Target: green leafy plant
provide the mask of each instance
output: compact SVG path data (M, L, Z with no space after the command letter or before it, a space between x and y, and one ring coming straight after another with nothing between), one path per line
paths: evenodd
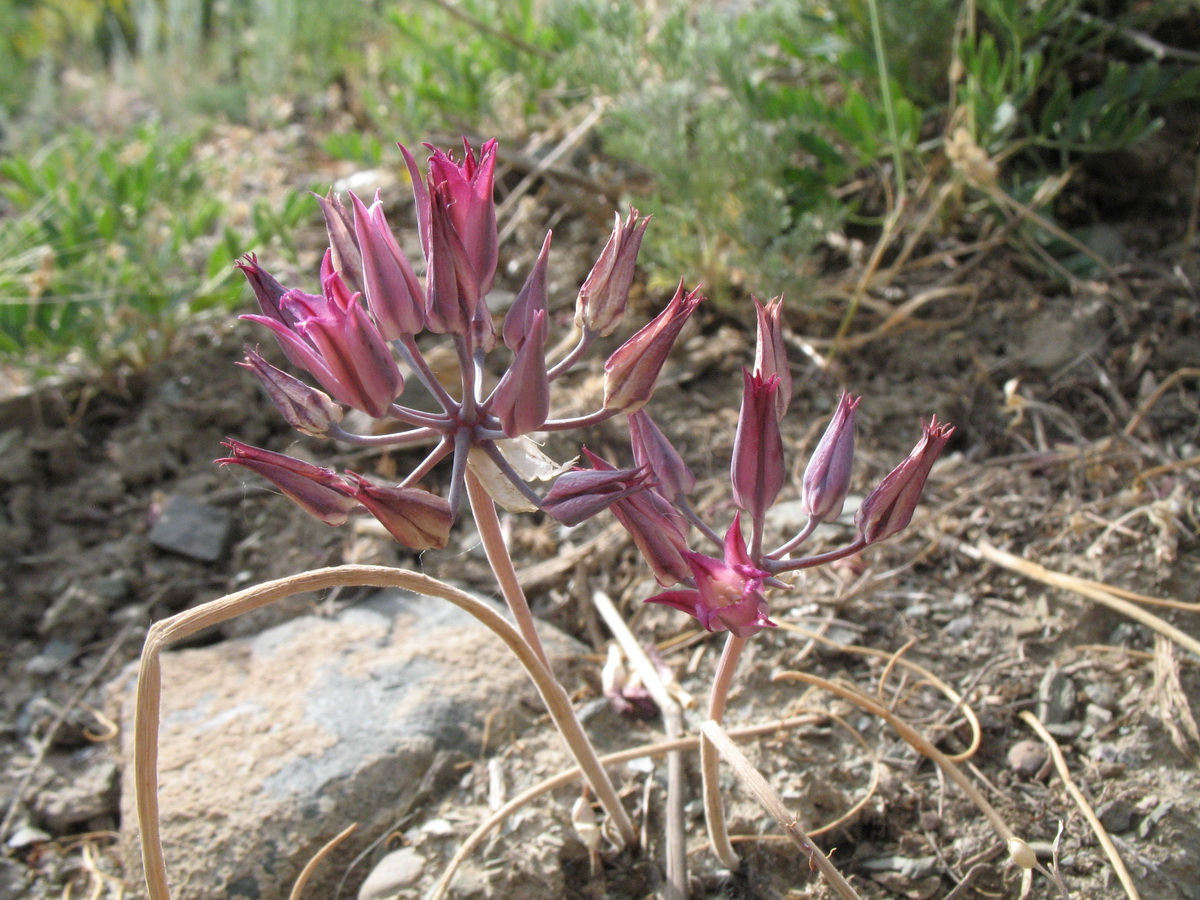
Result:
M0 192L7 210L0 220L0 246L8 263L0 270L0 354L20 354L24 360L59 358L73 352L101 368L122 360L142 362L167 352L186 314L211 306L228 307L239 299L242 287L233 279L232 263L246 236L230 224L224 203L211 191L206 169L196 162L194 137L172 137L152 128L141 128L126 139L103 139L82 131L70 132L32 154L14 153L0 163ZM252 208L250 231L259 242L289 234L312 210L297 199L274 211L261 201ZM205 278L197 288L197 272Z

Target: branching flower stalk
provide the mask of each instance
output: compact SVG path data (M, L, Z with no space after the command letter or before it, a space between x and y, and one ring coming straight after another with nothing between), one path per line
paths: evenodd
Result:
M686 499L696 480L675 448L642 409L628 415L633 457L650 475L652 485L609 506L629 532L662 586L683 585L650 597L645 601L670 606L695 617L706 630L730 632L716 671L709 701L709 719L721 725L736 667L748 638L771 626L766 591L789 586L779 576L846 558L905 529L911 520L931 468L954 430L932 417L915 449L867 496L854 516L857 535L843 547L810 556L794 556L820 524L840 517L850 486L854 451L854 421L859 399L844 393L802 476L801 508L808 519L795 535L770 551L764 551L767 512L781 495L787 477L779 422L791 403L791 381L782 332L782 301L778 298L765 305L754 300L758 320L754 368L744 370L744 391L735 435L730 475L733 500L738 509L723 537L697 515ZM710 740L702 738L701 755L706 819L713 850L724 865L734 870L740 862L728 838L717 776L718 756ZM693 525L703 540L719 548L719 558L690 549L688 537ZM584 450L595 471L615 471L612 465ZM743 516L748 523L749 541L743 531Z
M546 505L528 480L556 478L558 518L575 522L644 486L644 472L624 469L588 482L588 496L577 502L579 475L564 474L525 437L531 432L563 431L601 422L647 401L672 344L701 298L680 288L664 311L611 356L606 366L606 398L601 408L583 417L552 418L550 385L582 358L598 338L612 334L622 321L646 220L633 210L621 220L578 294L576 308L577 342L564 358L550 366L547 360L548 317L546 277L551 239L549 233L527 279L498 332L486 303L499 259L494 198L495 141L486 142L477 153L465 142L461 161L433 147L426 177L407 148L401 147L412 180L425 273L420 280L387 224L379 197L369 206L351 193L349 207L335 195L320 198L330 242L321 266L321 294L285 288L249 255L238 264L254 290L260 313L243 317L269 328L290 362L312 376L323 391L274 366L249 347L244 365L256 375L283 416L299 432L353 445L398 448L435 440L430 453L397 485L381 484L353 471L342 473L230 439L223 464L238 464L266 478L310 514L335 527L355 515L373 514L396 540L416 550L444 548L465 492L492 569L525 643L552 682L551 667L500 531L495 503L511 511L535 511ZM637 844L636 831L573 712L555 720L623 844ZM456 384L442 383L416 339L426 332L447 338L458 362ZM401 428L356 434L341 426L346 406ZM508 367L492 391L484 392L484 365L499 342L508 350ZM420 486L446 457L451 461L445 498ZM434 413L402 401L413 380L438 408Z

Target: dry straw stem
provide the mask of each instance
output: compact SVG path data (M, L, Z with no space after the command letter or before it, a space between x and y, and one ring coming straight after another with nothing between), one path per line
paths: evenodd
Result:
M304 867L297 878L289 895L289 900L301 900L304 886L322 860L357 829L357 824L351 824L322 847L309 861Z
M806 854L810 865L816 867L830 884L844 900L862 900L858 894L799 826L797 818L788 811L777 794L717 722L710 720L701 725L701 731L705 739L711 742L731 766L740 780L755 796L762 805L776 820L794 844Z
M785 630L794 632L842 652L887 659L887 673L897 666L919 674L950 700L955 708L961 710L971 729L972 738L967 748L959 753L946 755L953 763L962 763L973 757L978 750L982 740L981 725L973 709L956 690L930 670L919 664L907 659L900 654L859 645L843 644L804 627L782 622L778 626ZM879 695L881 699L886 677L886 673L880 680Z
M1061 749L1053 737L1030 711L1021 711L1020 716L1038 735L1046 745L1053 759L1056 769L1066 788L1087 820L1109 859L1127 895L1130 900L1140 900L1140 896L1113 842L1085 797L1075 784L1071 776Z
M1141 426L1149 412L1176 383L1185 378L1192 377L1200 377L1200 368L1186 367L1177 370L1166 378L1162 382L1142 403L1123 429L1123 434L1130 437Z
M567 786L581 777L580 768L573 767L548 778L524 791L511 799L480 824L463 842L428 895L426 900L442 900L446 895L454 876L461 865L480 845L488 834L519 809L551 791ZM674 751L695 751L701 743L698 735L641 746L603 756L599 759L604 766L610 767L641 758L662 756ZM729 734L735 738L751 738L826 721L831 718L829 713L801 715L753 726L748 726L730 730Z
M516 629L487 603L433 578L403 570L379 566L347 565L317 570L271 581L227 596L155 623L149 630L141 659L136 695L134 773L136 803L149 900L170 900L170 893L161 843L158 797L158 740L161 706L161 652L167 645L234 617L298 593L350 586L396 587L447 600L475 617L499 636L520 661L535 684L564 739L586 740L565 691ZM585 766L588 781L612 817L606 798L617 807L632 835L632 825L595 755L577 759Z
M636 639L611 599L602 591L594 591L593 603L661 711L664 732L668 740L680 739L684 730L681 709L664 684L655 666ZM662 893L665 900L682 900L688 896L687 879L686 840L684 828L684 794L682 756L680 751L672 751L667 754L668 779L666 813L666 882Z
M1052 586L1075 592L1134 620L1169 638L1200 658L1200 641L1133 603L1117 595L1117 590L1104 584L1057 572L994 547L982 541L973 546L946 536L945 541L956 550L976 560L985 560Z

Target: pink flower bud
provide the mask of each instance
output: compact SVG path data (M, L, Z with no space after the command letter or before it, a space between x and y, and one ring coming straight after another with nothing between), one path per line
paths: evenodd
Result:
M330 425L341 421L343 417L342 407L333 401L328 395L305 384L289 374L268 363L255 351L246 346L246 362L238 364L250 370L259 378L272 402L291 426L302 433L314 436L322 436L328 432Z
M385 486L376 484L356 473L347 471L347 476L353 481L352 494L387 530L399 542L415 550L440 549L447 545L453 517L449 504L445 499L431 493L414 488Z
M543 499L542 510L567 526L577 525L611 506L616 502L646 489L646 473L641 468L633 469L575 469L560 476Z
M854 432L854 417L860 400L843 391L833 417L811 457L802 479L802 508L806 515L819 522L836 519L840 514L850 486L855 437Z
M935 416L924 428L923 436L909 456L887 475L865 499L855 516L855 523L863 539L869 544L884 540L907 527L917 505L930 470L954 430L952 425L938 423Z
M793 382L787 359L782 330L782 297L773 298L764 308L757 298L752 298L756 309L757 329L756 351L753 372L765 379L773 375L778 377L779 385L775 397L776 410L779 421L783 420L791 400L793 389Z
M453 226L449 210L449 200L442 191L432 190L430 198L430 232L427 271L427 295L426 326L433 332L466 335L471 331L481 296L475 271L464 244Z
M623 317L640 247L649 218L640 219L637 210L631 207L624 224L617 213L613 232L581 288L577 297L576 325L606 336L614 331Z
M696 589L670 591L648 598L645 602L670 606L695 617L707 631L727 630L738 637L749 637L765 627L776 627L768 618L769 610L763 591L763 583L771 574L755 566L748 554L740 529L740 518L736 516L725 538L724 559L719 560L693 551L686 551L684 555L695 579Z
M296 331L313 346L325 364L339 390L331 392L344 402L377 418L385 418L393 401L403 388L403 379L393 356L382 336L358 300L358 294L351 295L338 274L334 272L324 279L325 302L319 305L308 304L307 315L297 321ZM312 372L320 380L320 373Z
M734 503L741 509L749 513L755 523L761 523L766 511L775 501L785 481L783 447L775 406L775 396L779 383L777 375L765 378L744 369L744 390L733 449L731 476Z
M394 340L404 335L416 335L424 329L424 293L410 264L387 224L379 197L369 209L351 192L354 215L354 232L361 251L362 271L362 285L368 306L385 340Z
M658 582L665 586L677 583L690 577L691 571L683 555L687 548L688 522L655 490L646 489L611 504L611 511L630 535L642 556L650 566ZM597 470L614 471L614 466L584 448L583 455Z
M652 395L657 378L678 335L702 299L697 290L685 295L681 282L674 296L661 313L629 339L610 356L605 365L605 386L604 409L633 412L646 404Z
M248 254L234 264L245 276L252 289L262 316L242 316L244 318L269 324L265 320L273 321L282 327L284 331L294 331L296 316L285 308L281 301L289 291L258 265L255 254ZM291 363L301 368L308 368L304 356L295 352L284 339L280 337L279 342L281 348Z
M331 262L332 268L340 273L353 290L358 291L363 289L362 272L362 260L360 251L361 239L356 237L353 219L338 196L331 191L326 197L315 195L323 213L330 242Z
M552 234L548 231L534 266L505 318L502 330L503 343L514 352L522 346L531 330L534 317L538 312L547 310L547 291L546 280L548 257Z
M261 449L233 440L229 440L222 445L230 449L232 456L215 460L219 465L237 464L249 469L275 484L283 493L304 510L326 524L333 526L344 524L352 512L359 508L359 503L350 494L350 487L332 471L285 455Z
M494 174L497 144L495 138L486 142L480 147L478 162L469 143L464 139L464 160L458 165L445 152L429 147L434 152L429 161L430 194L440 193L445 203L451 226L460 239L466 255L477 278L476 293L481 297L490 292L498 260L498 241L494 197Z
M544 309L535 313L528 337L514 355L512 362L494 391L489 407L490 412L497 417L506 436L512 438L540 428L549 416L550 404L550 390L544 348L548 328Z
M628 421L633 454L636 463L649 471L657 483L657 489L666 500L673 502L679 496L688 494L695 488L695 477L675 448L643 409L628 415Z

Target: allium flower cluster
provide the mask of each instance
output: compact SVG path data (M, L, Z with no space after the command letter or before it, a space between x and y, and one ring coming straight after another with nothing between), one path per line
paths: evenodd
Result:
M645 410L669 351L702 297L680 286L664 310L606 359L603 407L583 417L554 418L550 386L622 322L646 220L633 211L615 229L576 297L577 343L562 359L547 360L549 233L525 283L497 331L487 303L499 257L493 187L497 144L489 141L476 152L465 142L461 162L434 148L424 177L409 150L400 146L412 180L424 269L420 278L389 228L378 195L370 206L351 193L349 207L333 195L320 199L331 243L320 270L320 295L283 287L250 256L238 264L254 290L261 313L244 317L271 330L289 361L319 383L321 390L273 366L249 348L244 365L256 375L283 416L299 432L351 444L396 447L432 443L434 449L397 485L380 484L356 473L336 471L231 440L225 463L241 465L268 479L303 509L332 526L360 513L374 515L398 541L419 550L446 546L468 468L499 504L516 511L541 510L570 526L611 508L666 591L648 599L692 614L706 629L744 637L770 626L766 590L784 586L778 575L842 558L902 531L911 519L929 472L954 429L931 419L914 451L868 495L855 515L856 537L842 548L812 556L793 556L818 525L840 516L851 481L857 399L844 393L803 474L801 504L808 521L795 536L772 550L763 549L766 517L787 483L780 423L790 404L792 384L783 335L781 299L756 304L757 336L754 367L746 370L730 474L736 513L723 538L694 512L686 499L697 483L691 470ZM522 438L532 432L562 431L599 423L620 413L627 415L634 468L618 468L584 449L588 467L562 473ZM453 384L442 383L416 340L425 333L445 335L458 359ZM397 428L369 434L353 433L341 427L346 406ZM453 460L445 499L417 486L446 456ZM493 390L484 390L485 361L502 342L508 365ZM435 413L404 402L414 380L437 404ZM720 555L703 554L689 546L693 527ZM527 481L557 476L543 497Z
M865 498L854 518L857 534L846 546L814 556L793 556L821 523L839 518L851 484L855 420L859 399L844 393L802 476L801 506L808 520L796 535L769 552L763 546L767 513L784 489L786 474L780 419L790 405L791 383L782 333L782 302L777 298L765 306L755 300L758 325L754 368L744 370L744 390L734 442L730 475L733 500L738 509L723 539L695 513L685 498L696 482L682 458L643 409L628 416L633 453L642 473L649 473L651 487L613 501L610 508L629 532L662 586L682 585L645 601L671 606L694 616L705 629L746 637L775 624L768 619L767 588L787 586L777 577L784 573L823 564L851 555L902 530L909 524L931 469L954 429L931 418L917 447ZM694 526L704 540L720 549L720 556L709 556L688 547L689 531ZM613 467L585 451L595 470L608 471ZM743 518L749 528L749 542L743 533Z
M266 478L309 513L334 526L357 514L373 514L398 541L417 549L446 546L468 467L497 501L509 509L534 510L547 504L526 480L554 473L555 467L520 438L529 433L573 429L638 409L647 402L673 343L702 298L682 287L658 316L613 353L606 363L603 407L584 417L561 419L552 416L550 385L580 360L599 337L613 332L622 320L647 219L632 210L623 222L618 214L612 235L578 294L575 321L580 339L563 359L548 361L547 272L550 234L498 333L486 301L497 269L498 243L494 197L496 141L488 141L476 152L465 142L461 161L434 147L424 177L409 149L400 146L412 181L423 266L421 278L389 228L378 194L369 206L351 193L348 206L335 195L319 198L331 243L321 265L319 295L284 287L250 256L238 263L253 289L260 313L243 317L270 329L292 366L309 374L319 388L275 367L249 348L245 362L289 424L302 433L359 445L399 447L433 443L433 449L399 485L382 485L353 472L342 473L230 440L230 455L217 462L241 465ZM578 521L646 487L643 470L559 478L548 504L565 521ZM425 333L444 335L454 348L458 368L451 384L438 379L417 341ZM453 457L447 496L442 498L417 487L445 457ZM485 362L500 340L507 355L507 368L493 390L484 390ZM377 434L352 433L341 427L347 406L384 423ZM433 413L406 401L414 380L437 404Z

